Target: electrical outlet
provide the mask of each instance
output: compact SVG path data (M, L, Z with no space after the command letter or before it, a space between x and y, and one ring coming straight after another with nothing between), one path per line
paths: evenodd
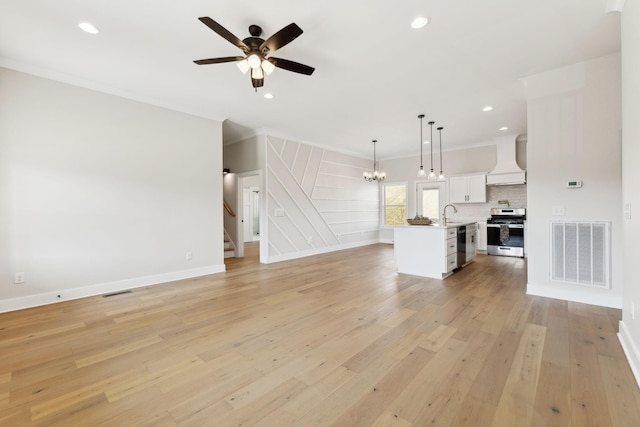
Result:
M19 273L15 273L14 282L16 284L21 284L25 282L25 273L23 272L17 272Z
M191 251L187 251L189 252L186 252L185 257L186 260L192 260L193 256L193 255Z
M555 216L564 216L565 214L565 210L564 206L552 206L552 215Z

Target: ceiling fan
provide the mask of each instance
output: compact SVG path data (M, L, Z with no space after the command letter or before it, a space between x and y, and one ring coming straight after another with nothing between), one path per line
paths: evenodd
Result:
M310 75L314 72L314 68L300 63L280 58L270 57L269 55L278 49L288 44L303 33L302 29L294 23L292 23L278 31L266 40L260 38L263 30L257 25L251 25L249 29L250 37L241 40L211 18L207 17L200 17L199 20L219 35L243 51L244 56L225 57L195 60L196 64L201 65L231 62L236 62L241 71L246 74L250 69L252 85L256 90L264 85L264 76L270 74L276 67L301 74Z

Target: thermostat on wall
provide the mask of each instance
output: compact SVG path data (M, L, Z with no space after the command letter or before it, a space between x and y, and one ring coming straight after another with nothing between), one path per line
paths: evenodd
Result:
M575 180L573 181L567 181L567 188L581 188L582 186L582 181L580 180Z

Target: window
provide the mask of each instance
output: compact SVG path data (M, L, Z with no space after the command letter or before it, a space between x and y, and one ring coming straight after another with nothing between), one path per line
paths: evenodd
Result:
M440 182L432 183L424 182L420 182L416 184L417 206L417 213L433 220L438 221L442 209L446 203L445 196L445 184Z
M407 199L407 184L384 184L382 188L383 190L383 198L384 225L403 225L406 223Z

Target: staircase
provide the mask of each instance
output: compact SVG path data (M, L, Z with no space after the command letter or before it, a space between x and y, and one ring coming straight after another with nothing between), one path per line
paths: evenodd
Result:
M236 256L235 255L235 249L232 242L228 240L224 240L224 258L228 258Z
M224 230L224 258L234 257L235 253L236 247L225 228ZM236 216L235 212L231 208L225 200L223 200L223 206L228 215L235 218Z
M236 248L233 242L228 234L226 230L224 230L224 258L228 258L236 256L235 255L235 250Z

